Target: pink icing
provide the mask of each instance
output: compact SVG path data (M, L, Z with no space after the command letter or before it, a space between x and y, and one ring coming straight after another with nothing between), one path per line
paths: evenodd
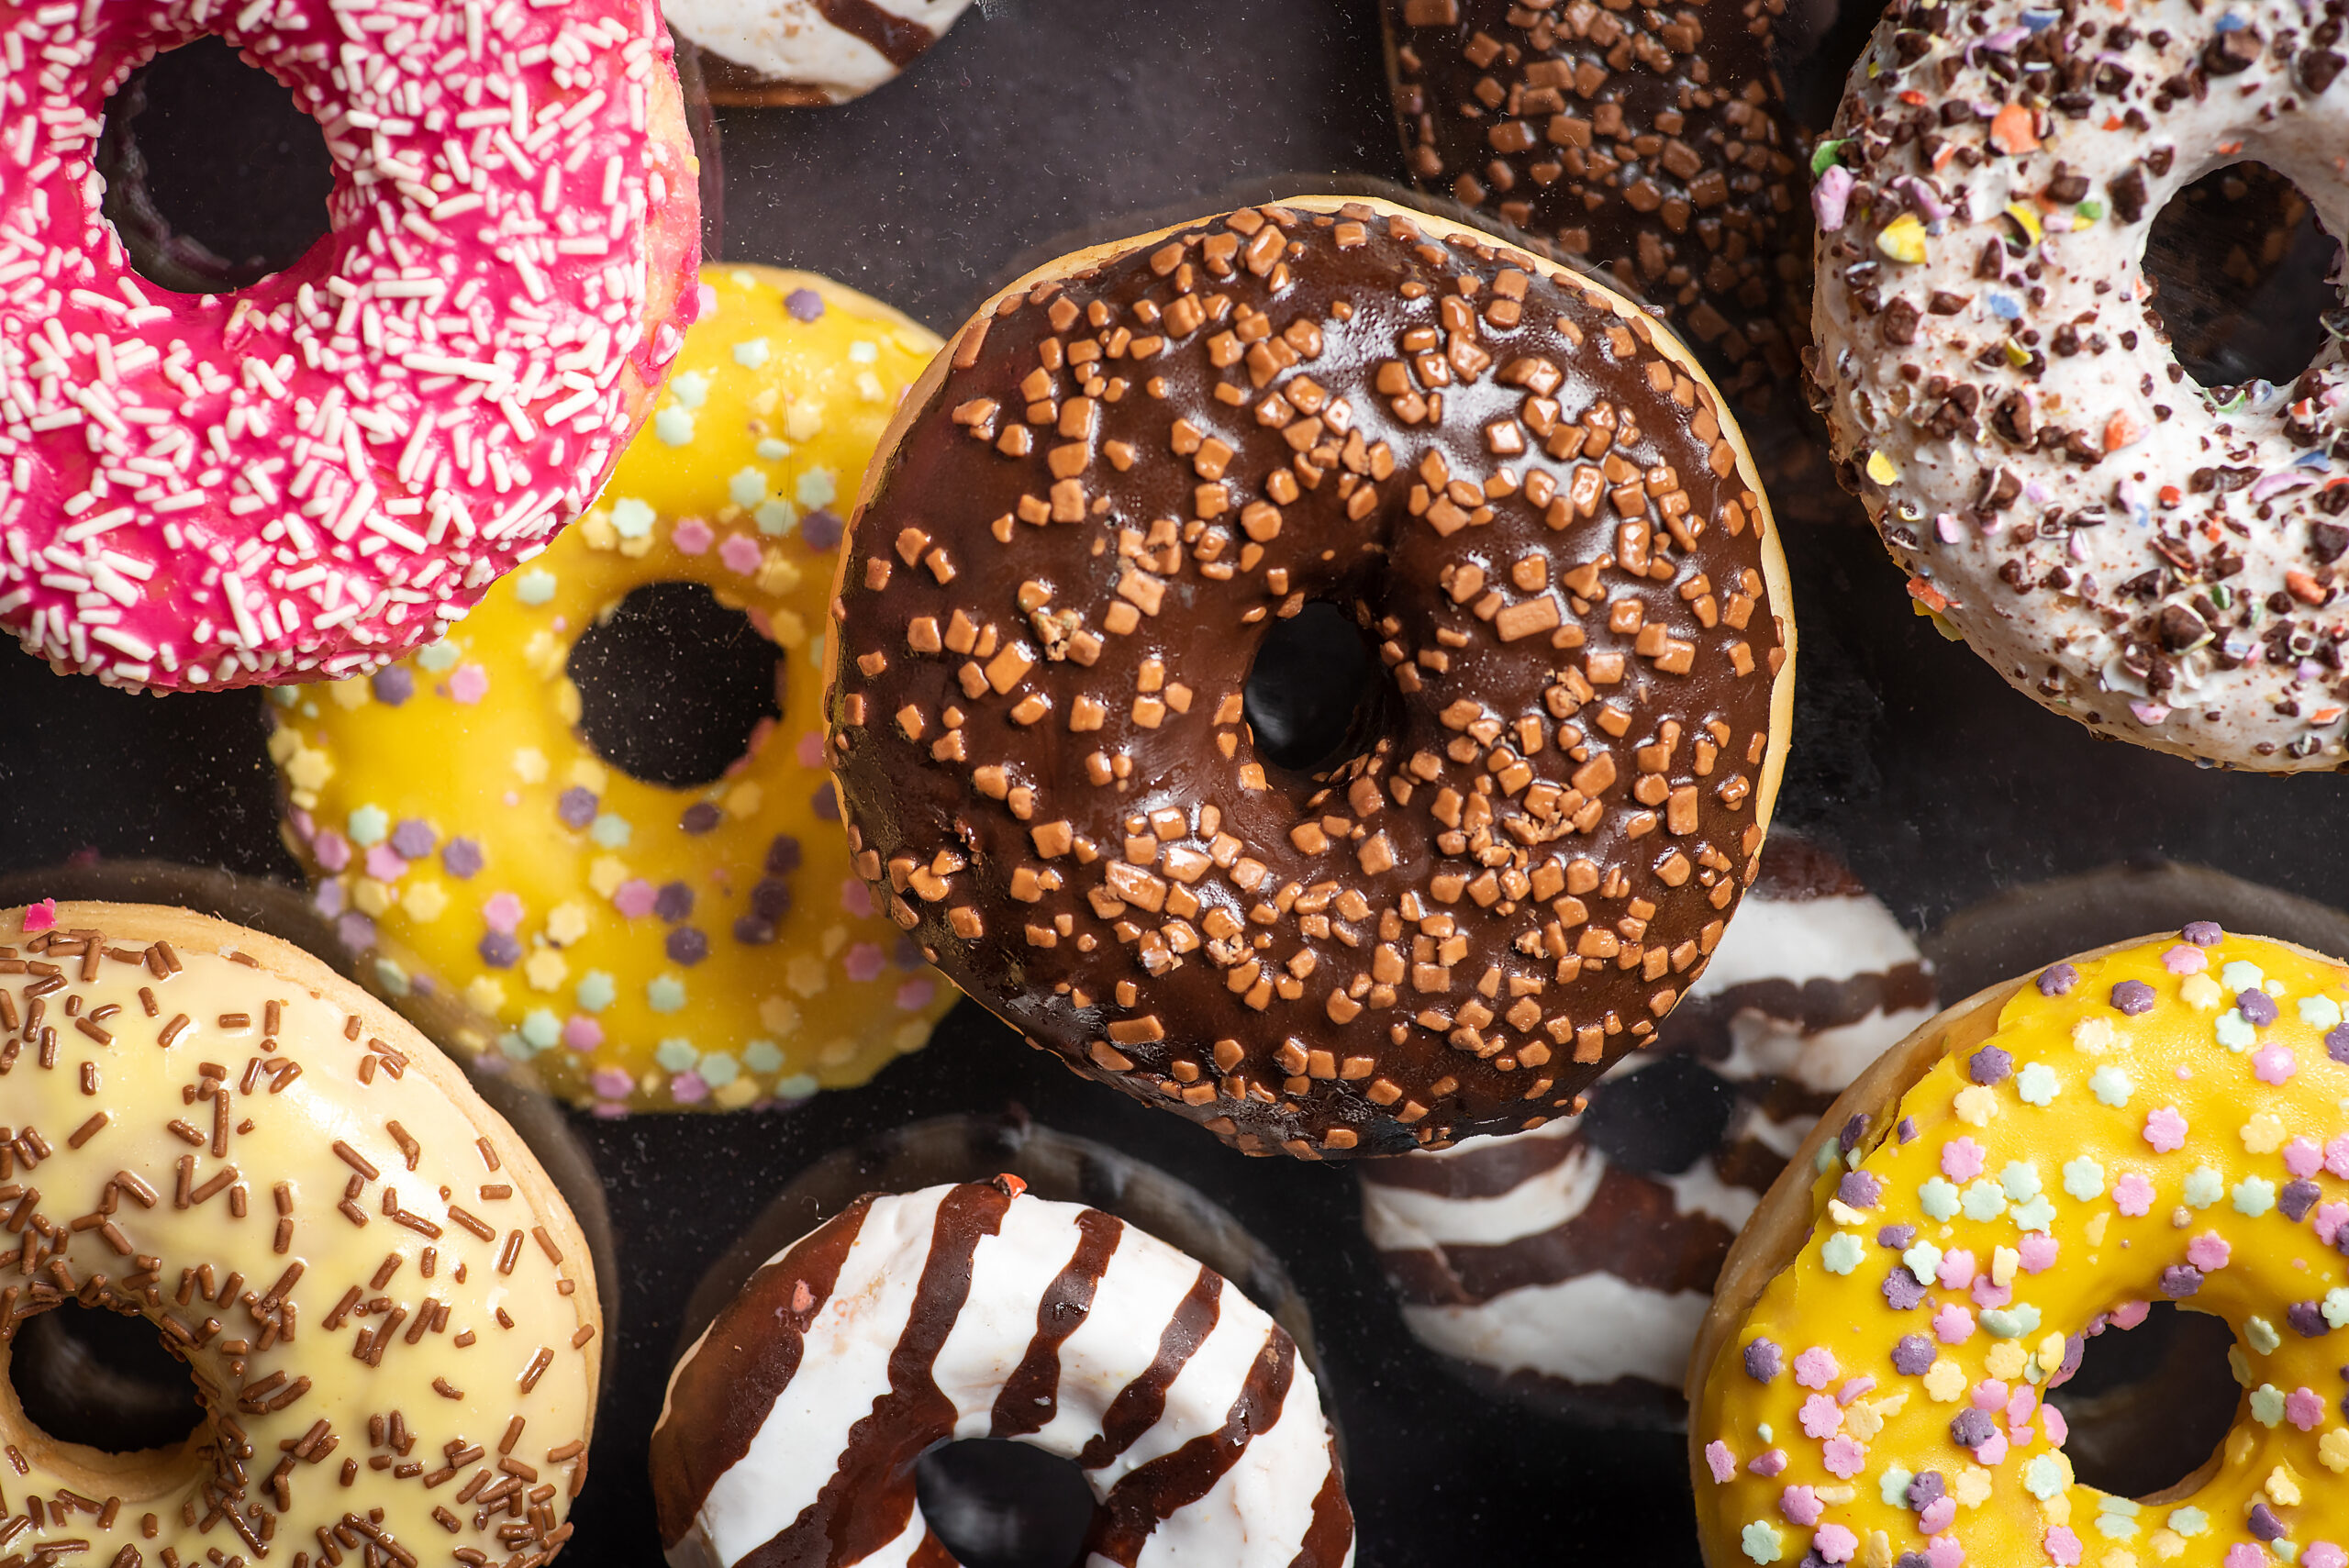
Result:
M2231 1258L2231 1245L2225 1239L2214 1232L2205 1232L2189 1241L2187 1251L2188 1260L2196 1268L2208 1273L2225 1268Z
M2132 1218L2141 1217L2149 1212L2154 1192L2151 1183L2143 1175L2133 1172L2124 1175L2114 1184L2113 1195L2116 1207L2122 1215Z
M650 0L481 1L405 10L379 31L324 0L239 7L170 0L153 6L11 6L0 20L10 110L0 143L0 529L16 548L0 559L0 622L37 654L114 684L169 690L348 676L433 641L486 587L590 503L677 348L694 309L698 194L680 140L646 130L676 124L673 44ZM138 277L100 203L93 161L110 88L150 55L213 33L273 73L319 123L337 171L327 236L295 264L234 295L179 295ZM645 325L648 308L673 298L666 319Z
M1827 1524L1820 1527L1814 1534L1813 1545L1820 1557L1828 1563L1838 1564L1850 1562L1857 1547L1857 1537L1849 1528L1835 1524Z
M55 899L49 898L28 906L22 921L22 929L28 933L35 933L54 929L58 923Z
M2308 1387L2300 1385L2287 1396L2285 1407L2286 1417L2298 1429L2303 1431L2311 1430L2324 1419L2325 1407L2322 1397Z

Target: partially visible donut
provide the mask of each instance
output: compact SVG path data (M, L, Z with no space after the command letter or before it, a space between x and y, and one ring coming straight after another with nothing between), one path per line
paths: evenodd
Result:
M1800 255L1803 134L1788 114L1769 52L1784 0L1663 0L1634 6L1631 0L1381 0L1395 104L1412 177L1425 189L1495 213L1546 247L1609 272L1623 289L1664 309L1675 325L1729 366L1731 392L1791 380L1808 339L1806 272Z
M1718 942L1762 844L1787 736L1794 634L1776 533L1733 424L1682 345L1620 295L1510 245L1382 203L1313 197L1208 218L1062 259L983 308L909 395L874 468L842 556L829 719L857 870L951 978L1080 1071L1200 1122L1247 1151L1308 1156L1389 1152L1541 1121L1657 1027ZM1270 763L1247 726L1242 687L1272 623L1318 599L1343 606L1386 664L1350 757L1309 776Z
M858 1083L922 1044L954 996L852 874L819 730L823 618L842 525L832 506L857 484L898 400L939 346L935 335L879 303L809 273L714 263L703 282L708 314L691 328L652 425L630 447L599 504L440 642L367 678L275 692L270 751L285 784L285 835L372 983L454 1051L517 1063L555 1094L608 1115L632 1109L733 1109ZM706 783L671 784L607 762L582 729L583 695L571 672L584 641L641 589L655 584L702 584L773 647L767 684L782 715L753 726L744 752ZM631 728L675 727L674 706L648 702Z
M1017 1176L863 1198L765 1264L677 1364L652 1440L652 1478L662 1541L674 1568L731 1568L741 1562L950 1564L953 1560L925 1522L914 1484L915 1461L942 1441L991 1437L1020 1440L1078 1463L1097 1499L1084 1561L1123 1565L1211 1562L1234 1568L1342 1568L1353 1561L1353 1521L1317 1385L1287 1332L1207 1267L1099 1210L1026 1195Z
M388 1009L314 959L274 939L179 909L48 901L0 913L0 1073L6 1083L0 1192L16 1225L0 1292L0 1390L6 1390L8 1340L25 1320L71 1301L144 1319L186 1367L205 1415L187 1442L117 1454L52 1437L28 1420L13 1392L0 1394L0 1448L10 1459L8 1494L26 1512L3 1526L12 1552L43 1563L76 1556L115 1566L244 1560L543 1564L571 1538L567 1516L585 1475L604 1328L585 1240L537 1161L440 1053Z
M1930 1015L1933 980L1907 930L1827 851L1780 834L1771 839L1758 879L1705 973L1646 1049L1622 1060L1588 1093L1589 1109L1530 1132L1361 1164L1364 1227L1402 1300L1405 1322L1424 1344L1479 1369L1479 1381L1586 1418L1644 1424L1678 1423L1686 1363L1731 1242L1804 1135L1853 1076Z
M498 575L538 550L592 500L647 408L692 316L699 233L696 174L667 35L649 0L430 6L359 13L324 0L235 6L173 0L158 6L11 6L0 19L0 80L12 108L0 150L0 625L55 667L155 691L337 678L366 671L441 635ZM275 77L318 122L336 171L327 234L296 263L234 294L179 295L141 280L99 207L106 185L93 163L110 92L150 56L211 34Z
M1690 1457L1704 1559L1715 1568L1748 1563L2105 1564L2116 1556L2188 1568L2343 1567L2349 1515L2332 1478L2349 1469L2349 1430L2336 1404L2349 1288L2340 1285L2349 1152L2341 1091L2349 1084L2349 964L2199 920L2176 934L2083 952L1952 1006L1877 1060L1814 1130L1738 1240L1690 1363ZM2065 1413L2045 1397L2080 1370L2087 1337L2139 1324L2155 1298L2222 1319L2236 1340L2229 1359L2243 1392L2232 1429L2190 1476L2142 1501L2110 1496L2076 1474Z
M750 106L819 106L846 103L889 83L943 36L971 0L674 0L663 9L670 25L701 50L700 66L708 98L714 104Z
M2290 386L2197 387L2170 353L2142 265L2149 227L2174 194L2212 168L2255 157L2298 181L2330 233L2349 232L2349 196L2337 168L2349 113L2340 17L2267 0L2206 8L2167 0L2102 18L2002 0L1940 6L1902 0L1885 17L1849 82L1815 198L1820 225L1814 376L1841 462L1921 606L1940 616L2019 691L2103 735L2220 764L2272 772L2341 768L2349 759L2349 676L2343 673L2340 596L2349 585L2349 384L2334 340Z

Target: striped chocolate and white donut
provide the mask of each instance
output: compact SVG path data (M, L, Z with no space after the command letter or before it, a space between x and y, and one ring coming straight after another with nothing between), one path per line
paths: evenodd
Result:
M1511 1391L1600 1418L1645 1424L1680 1419L1682 1372L1720 1265L1737 1232L1809 1128L1859 1070L1932 1013L1932 974L1909 935L1837 860L1806 842L1773 836L1757 882L1698 984L1664 1024L1655 1045L1620 1062L1590 1093L1586 1110L1514 1137L1468 1139L1452 1149L1364 1163L1364 1221L1418 1339Z
M926 1523L916 1497L915 1462L933 1445L966 1438L1014 1438L1076 1462L1097 1497L1084 1562L1139 1568L1194 1562L1243 1568L1341 1568L1353 1561L1353 1522L1317 1385L1289 1334L1211 1270L1098 1209L1025 1195L1018 1177L862 1198L763 1266L679 1362L652 1441L651 1470L663 1546L674 1568L730 1568L740 1562L946 1568L956 1560Z

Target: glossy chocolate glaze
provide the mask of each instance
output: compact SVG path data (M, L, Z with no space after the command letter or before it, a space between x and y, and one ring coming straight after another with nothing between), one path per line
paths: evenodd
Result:
M1775 773L1773 684L1791 640L1765 580L1776 546L1710 387L1655 343L1661 329L1614 295L1462 229L1437 242L1395 208L1257 208L1189 226L1006 300L963 332L875 476L843 550L829 719L857 869L958 984L1081 1071L1189 1116L1249 1152L1386 1153L1554 1116L1611 1060L1648 1037L1701 968L1753 866ZM1256 754L1241 690L1270 621L1320 598L1348 608L1387 666L1353 757L1319 776L1289 774Z
M1397 117L1412 174L1425 188L1495 212L1543 244L1607 270L1731 366L1731 390L1795 376L1808 332L1808 214L1801 211L1800 131L1789 117L1769 57L1773 22L1784 0L1708 0L1697 5L1635 6L1627 0L1574 0L1527 6L1511 0L1383 0Z

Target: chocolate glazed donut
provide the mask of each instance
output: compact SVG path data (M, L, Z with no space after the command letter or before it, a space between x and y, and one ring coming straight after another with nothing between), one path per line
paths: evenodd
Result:
M859 873L959 984L1077 1070L1188 1116L1250 1153L1378 1154L1537 1124L1657 1027L1716 945L1760 849L1782 765L1794 636L1776 531L1733 425L1682 345L1613 292L1486 236L1379 203L1312 198L1214 217L1063 258L983 308L909 395L867 481L837 585L829 740ZM1272 622L1319 599L1349 609L1386 665L1350 756L1319 774L1291 773L1258 754L1242 687Z

